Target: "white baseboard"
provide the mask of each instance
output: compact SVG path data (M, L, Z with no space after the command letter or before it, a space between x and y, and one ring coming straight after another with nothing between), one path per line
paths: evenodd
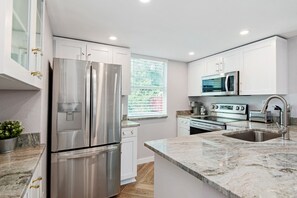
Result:
M138 164L143 164L151 162L155 161L154 160L154 156L150 156L150 157L141 158L137 160L137 164L140 165Z

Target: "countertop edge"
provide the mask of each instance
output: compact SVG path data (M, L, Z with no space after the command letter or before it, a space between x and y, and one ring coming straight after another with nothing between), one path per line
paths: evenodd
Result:
M220 192L226 196L230 198L239 198L241 197L237 195L226 189L222 187L218 184L210 180L204 176L180 163L156 149L146 143L143 144L146 146L146 147L162 157L167 160L171 163L177 166L190 174L203 182L209 185Z

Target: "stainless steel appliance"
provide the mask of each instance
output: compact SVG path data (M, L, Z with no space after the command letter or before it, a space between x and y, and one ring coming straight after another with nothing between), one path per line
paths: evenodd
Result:
M236 71L234 72L224 73L216 75L206 76L202 77L202 95L205 96L215 96L238 95L239 93L239 73L240 72Z
M193 111L192 115L196 116L194 115L200 115L200 111L202 104L202 103L194 101L192 101L191 100L190 105L192 109L192 113Z
M272 116L271 111L266 111L265 113L261 113L261 110L250 110L249 113L249 121L256 122L268 123L272 122Z
M212 104L210 108L210 115L208 116L204 116L192 118L190 120L190 135L208 132L221 130L225 130L226 128L226 123L231 122L233 122L243 120L247 120L248 116L247 113L248 109L248 105L246 104Z
M75 60L61 59L54 59L53 76L52 109L51 156L51 185L50 189L52 198L102 198L114 196L120 192L120 170L121 114L121 66L117 65Z

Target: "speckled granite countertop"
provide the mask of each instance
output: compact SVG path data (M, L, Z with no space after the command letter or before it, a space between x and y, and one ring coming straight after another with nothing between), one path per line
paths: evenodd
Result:
M121 123L122 128L137 127L141 125L139 123L127 120L123 120Z
M0 154L0 198L15 198L22 197L27 189L36 167L39 161L41 156L45 149L45 145L38 145L40 146L22 148L18 148L14 151L10 153L6 154Z
M151 141L145 143L145 146L174 164L221 192L228 197L261 197L265 198L282 197L297 197L297 126L291 126L291 141L286 141L279 138L259 143L249 142L223 136L222 133L231 133L235 131L220 131L200 134L196 135ZM265 129L264 124L259 128ZM266 130L271 129L269 126Z

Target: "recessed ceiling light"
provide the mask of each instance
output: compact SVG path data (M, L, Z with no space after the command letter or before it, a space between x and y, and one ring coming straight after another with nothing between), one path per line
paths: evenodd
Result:
M195 52L189 52L190 57L191 56L195 55Z
M113 41L117 40L117 37L113 36L110 36L109 39Z
M249 30L242 30L240 33L240 35L245 35L249 34Z
M139 0L140 2L146 4L144 3L148 3L152 0Z

